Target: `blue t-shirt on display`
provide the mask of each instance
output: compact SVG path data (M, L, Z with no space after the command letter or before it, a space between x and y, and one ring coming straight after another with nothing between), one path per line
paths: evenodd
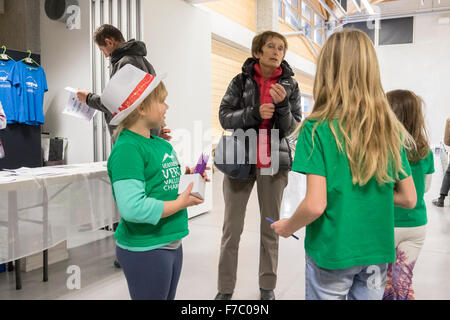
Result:
M17 111L16 113L18 97L17 99L18 92L16 87L11 84L14 83L20 83L19 75L13 71L16 63L13 59L8 61L0 61L0 98L8 124L17 122Z
M18 122L30 125L39 125L43 124L45 120L44 118L43 109L44 95L48 90L45 72L42 67L37 67L29 66L22 62L18 62L15 66L14 73L19 75L17 83L14 79L10 79L10 80L14 86L19 85L19 99L17 113Z

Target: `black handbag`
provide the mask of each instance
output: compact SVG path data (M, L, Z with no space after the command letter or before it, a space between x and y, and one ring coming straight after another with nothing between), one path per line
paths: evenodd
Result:
M242 139L242 136L237 136L236 132L231 135L223 135L220 140L215 150L214 157L214 163L217 169L229 177L233 179L245 180L255 175L256 165L251 163L250 159L256 159L256 151L253 158L250 155L251 151L255 151L254 148L250 148L251 143L250 143L249 139Z

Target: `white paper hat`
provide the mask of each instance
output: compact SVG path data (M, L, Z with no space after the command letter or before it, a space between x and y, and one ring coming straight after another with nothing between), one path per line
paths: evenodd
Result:
M154 77L154 76L143 71L132 65L127 64L116 73L110 80L102 94L101 99L102 103L114 116L110 123L112 125L118 125L140 105L144 100L159 84L166 76L165 74Z

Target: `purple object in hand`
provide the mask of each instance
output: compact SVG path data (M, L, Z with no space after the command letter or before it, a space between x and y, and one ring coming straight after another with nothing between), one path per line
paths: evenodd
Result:
M208 160L209 160L209 156L205 154L202 154L197 164L195 169L194 174L199 173L197 174L203 175L204 171L205 172Z

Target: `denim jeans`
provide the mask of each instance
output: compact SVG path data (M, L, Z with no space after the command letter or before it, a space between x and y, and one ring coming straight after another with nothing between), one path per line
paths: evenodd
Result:
M387 273L388 263L384 264L365 266L357 266L345 269L332 270L321 268L306 254L305 289L306 300L381 300L384 292L387 280Z

